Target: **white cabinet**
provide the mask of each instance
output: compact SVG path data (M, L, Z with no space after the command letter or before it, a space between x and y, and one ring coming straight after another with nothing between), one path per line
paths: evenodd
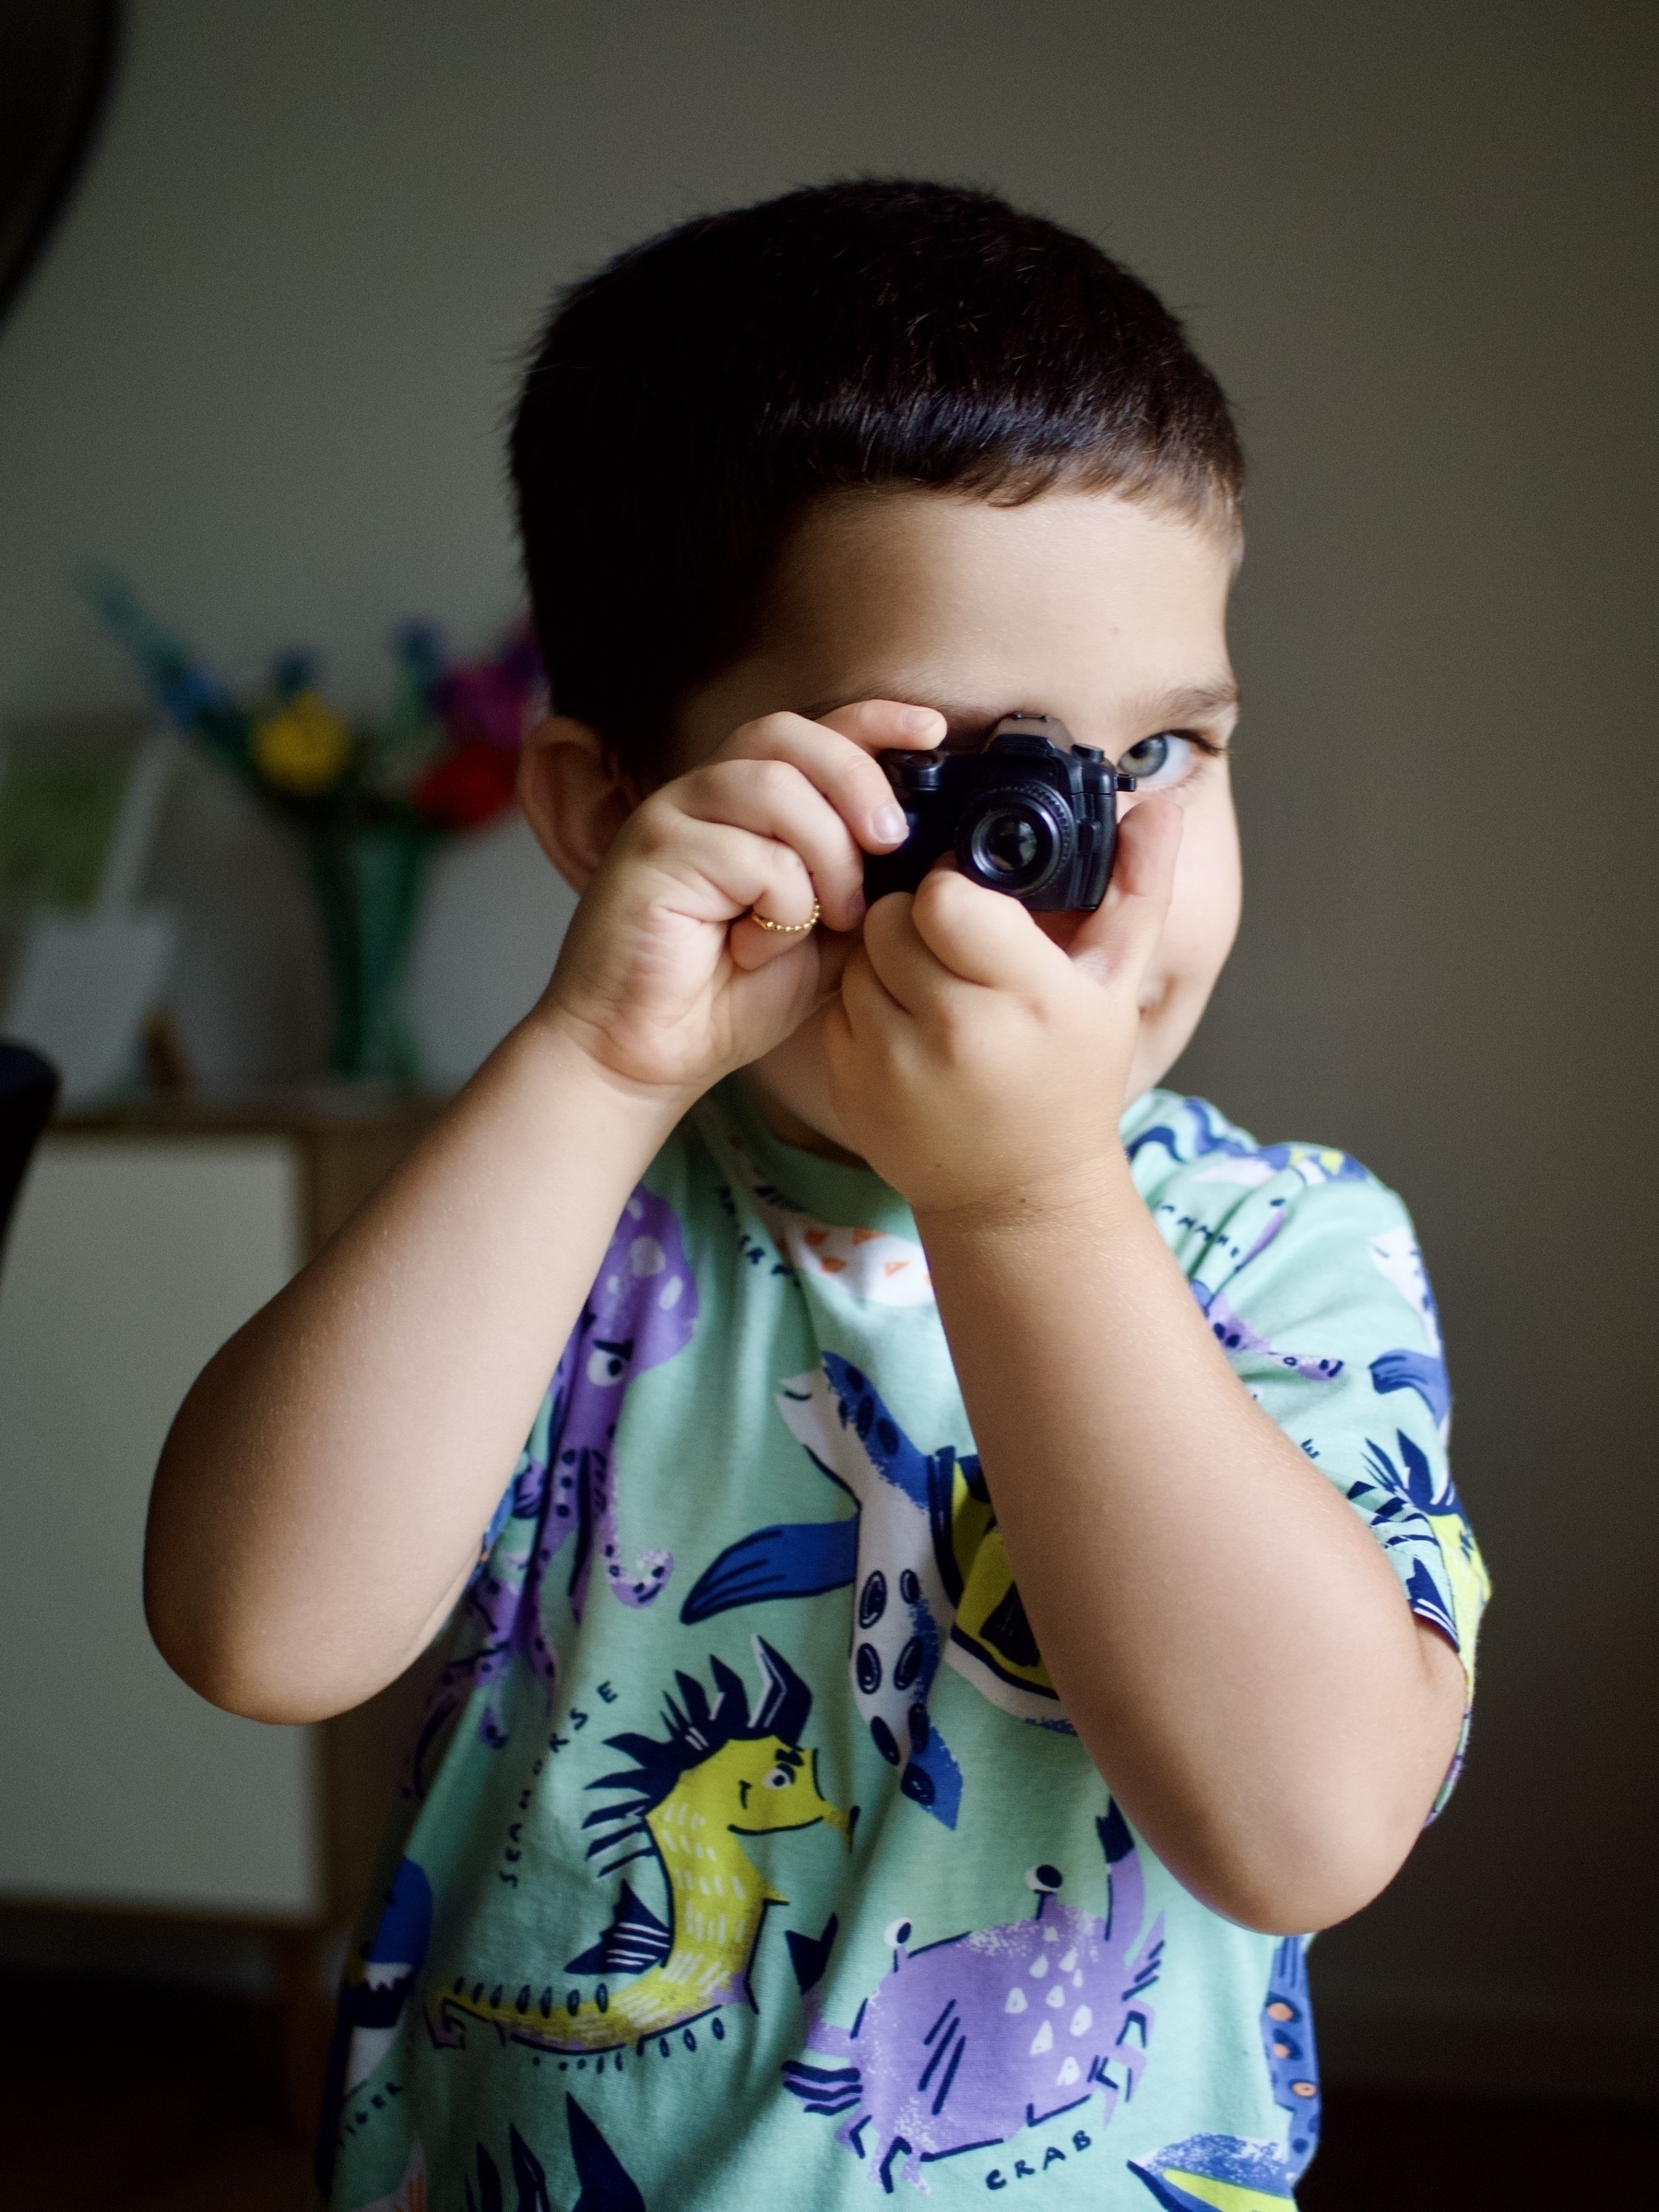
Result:
M296 1269L305 1238L302 1146L283 1133L155 1135L120 1133L49 1136L25 1185L0 1276L0 1896L8 1900L314 1922L325 1911L318 1731L262 1726L216 1711L173 1676L150 1642L142 1612L139 1571L148 1484L172 1416L203 1363Z

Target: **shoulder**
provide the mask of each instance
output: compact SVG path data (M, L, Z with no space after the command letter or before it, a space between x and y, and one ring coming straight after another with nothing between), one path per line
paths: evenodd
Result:
M1204 1100L1155 1090L1137 1103L1124 1118L1123 1138L1136 1184L1203 1304L1224 1289L1291 1292L1296 1304L1314 1307L1378 1297L1390 1306L1404 1300L1434 1336L1433 1309L1411 1219L1403 1200L1355 1158L1338 1147L1299 1141L1262 1143Z

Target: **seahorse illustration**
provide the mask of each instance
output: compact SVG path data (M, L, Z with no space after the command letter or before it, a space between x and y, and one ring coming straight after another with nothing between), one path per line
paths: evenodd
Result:
M694 1279L685 1259L676 1216L665 1201L638 1188L627 1202L578 1324L570 1338L550 1387L545 1442L526 1451L482 1543L480 1564L461 1601L461 1617L476 1640L445 1663L412 1756L406 1792L423 1796L425 1757L438 1733L477 1686L498 1682L520 1657L542 1685L551 1704L558 1667L542 1622L543 1590L557 1557L573 1545L567 1591L576 1618L583 1613L595 1558L604 1561L606 1587L624 1604L642 1607L657 1599L672 1571L672 1555L662 1549L644 1552L629 1576L620 1561L613 1441L623 1392L633 1377L672 1357L690 1342L699 1309ZM479 1719L481 1740L499 1746L506 1731L489 1703ZM500 1541L517 1521L529 1523L527 1546L504 1552Z
M768 1905L788 1901L769 1887L742 1849L741 1837L827 1824L851 1839L854 1817L823 1798L816 1780L816 1756L800 1744L812 1708L812 1691L769 1644L753 1639L764 1686L752 1715L740 1676L716 1657L710 1662L719 1701L712 1707L699 1681L682 1672L676 1676L681 1701L666 1700L666 1741L631 1733L606 1739L636 1764L597 1779L588 1788L629 1791L629 1801L589 1816L584 1826L604 1828L588 1850L591 1858L624 1846L624 1855L598 1871L609 1874L632 1858L655 1856L666 1879L668 1922L645 1909L625 1883L611 1925L597 1945L568 1964L566 1974L638 1974L619 1991L601 1980L589 2003L566 1980L564 2003L555 2003L556 1986L522 1985L514 2000L463 1975L437 2000L433 2039L443 2045L461 2041L469 2019L484 2022L506 2040L557 2052L594 2053L645 2044L750 1997L749 1974Z
M1039 1864L1025 1878L1037 1894L1036 1916L909 1950L910 1922L893 1924L894 1970L859 2007L850 2030L818 2017L814 1992L834 1931L821 1944L790 1946L812 2017L805 2056L784 2066L784 2083L812 2111L840 2120L836 2135L889 2193L895 2171L923 2189L922 2164L1001 2143L1100 2094L1106 2121L1140 2079L1154 2017L1145 1993L1157 1978L1162 1948L1162 1918L1144 1934L1144 1886L1132 1837L1114 1804L1096 1825L1108 1864L1108 1903L1105 1917L1059 1903L1060 1870Z

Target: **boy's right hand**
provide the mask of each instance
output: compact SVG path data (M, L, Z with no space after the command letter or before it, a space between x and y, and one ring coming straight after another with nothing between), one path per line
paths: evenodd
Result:
M841 707L820 722L779 712L742 726L705 763L653 792L630 814L581 900L536 1020L568 1036L605 1074L661 1095L680 1112L726 1074L760 1058L791 1034L835 988L863 912L863 857L901 844L907 825L875 754L889 748L929 750L945 736L945 718L935 710L883 700ZM748 917L800 924L817 899L823 926L795 936L765 931Z

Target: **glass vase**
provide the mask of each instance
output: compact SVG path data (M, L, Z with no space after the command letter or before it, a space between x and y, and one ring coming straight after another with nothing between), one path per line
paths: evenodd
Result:
M302 833L308 869L320 905L334 993L329 1071L338 1079L411 1087L418 1078L417 1059L405 1001L409 957L435 835L424 825L398 822L368 825L312 825Z

